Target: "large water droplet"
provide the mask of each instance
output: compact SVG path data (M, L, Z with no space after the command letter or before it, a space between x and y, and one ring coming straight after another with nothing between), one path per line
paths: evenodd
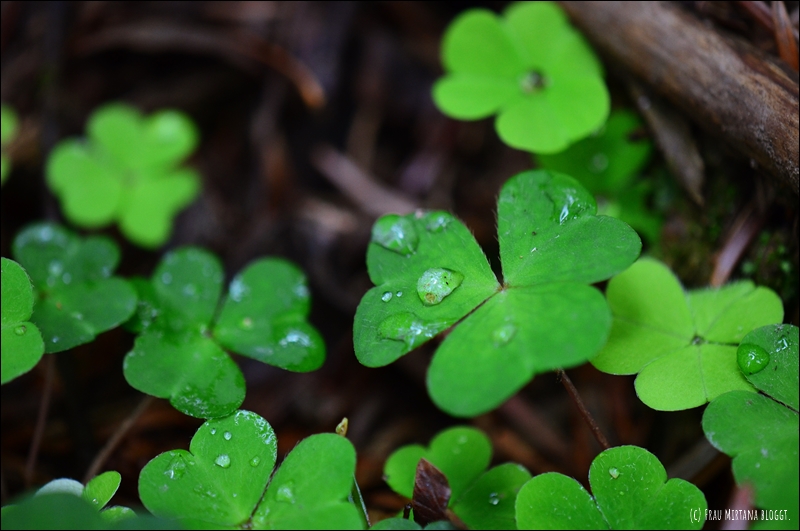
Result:
M590 210L592 203L592 197L587 195L585 191L582 192L578 189L566 186L556 186L545 191L553 202L554 208L552 218L560 224L577 219L582 216L585 212Z
M489 504L493 506L497 506L500 502L500 497L498 493L494 492L491 492L489 496Z
M463 274L458 272L443 268L432 268L425 271L418 280L417 285L417 292L422 302L427 306L431 306L441 303L443 299L452 293L462 282L464 278Z
M749 375L754 374L764 369L769 363L770 357L766 350L756 344L742 343L737 350L737 360L740 368L745 374Z
M170 462L164 472L164 476L165 475L170 479L178 479L184 475L186 468L186 464L184 458L180 454L176 454Z
M405 342L408 347L413 349L418 345L423 343L445 329L450 324L441 322L427 322L422 320L415 315L410 313L401 313L389 316L379 324L378 329L379 335L383 338Z
M424 216L423 220L426 230L433 233L443 232L454 219L450 213L442 211L432 211L434 212L429 212Z
M517 327L512 323L508 322L495 329L492 333L492 340L495 347L500 347L509 343L513 339L517 332Z
M372 233L372 241L382 246L387 249L406 256L415 252L419 242L419 238L413 223L410 219L394 214L389 214L378 219L373 226Z
M19 336L21 336L25 334L27 330L26 326L22 325L18 325L14 330L15 334Z
M381 299L383 302L387 302L391 300L393 296L392 292L388 291L386 293L385 291L381 297Z
M619 472L617 468L616 468L613 467L608 469L609 474L613 479L617 479L619 476Z
M291 503L295 503L294 493L292 489L293 485L292 482L288 482L288 483L279 487L276 493L276 500Z
M232 436L231 432L227 431L225 431L223 435L223 438L226 440L231 440Z
M215 460L215 464L223 468L229 468L231 464L231 460L229 456L226 454L220 454Z

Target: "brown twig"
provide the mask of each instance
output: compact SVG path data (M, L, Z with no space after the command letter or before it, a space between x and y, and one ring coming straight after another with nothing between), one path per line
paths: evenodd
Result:
M713 270L710 281L710 286L717 287L725 284L745 251L762 226L764 221L763 216L758 215L755 205L752 201L740 212L726 238L722 248L716 256Z
M24 483L27 489L32 486L35 466L43 435L52 395L55 373L55 359L53 355L46 355L43 362L45 373L45 377L43 393L37 417L36 423L24 474Z
M800 61L797 44L790 18L786 10L784 2L780 1L773 1L772 6L771 13L775 28L774 32L776 43L780 57L785 61L796 71L800 70Z
M571 380L563 369L558 369L557 373L560 379L579 411L581 415L587 424L603 450L609 449L610 445L594 419L583 402L577 390Z
M91 463L84 477L83 483L86 484L96 475L127 433L153 401L153 397L147 394L140 402L134 410L120 425Z

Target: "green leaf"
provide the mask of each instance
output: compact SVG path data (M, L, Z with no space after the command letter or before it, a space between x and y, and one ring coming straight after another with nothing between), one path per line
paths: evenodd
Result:
M755 505L763 509L788 510L787 519L770 521L768 525L787 529L795 527L800 513L798 500L799 466L798 452L800 423L798 416L798 328L792 325L772 325L753 330L743 340L739 352L745 352L755 345L768 355L768 362L747 377L754 386L772 397L740 391L733 391L720 396L711 402L704 413L702 423L707 439L719 450L733 457L732 468L737 484L749 484L755 488Z
M767 288L756 288L750 281L739 282L717 289L698 290L685 294L677 279L664 264L644 257L626 271L609 281L607 297L614 319L609 340L604 348L592 362L599 370L614 374L638 374L635 384L639 398L650 407L661 410L680 410L699 406L730 390L754 390L739 371L736 359L736 348L746 333L756 327L781 321L784 307L777 295Z
M38 328L30 320L33 310L34 297L31 281L24 269L14 261L0 257L2 280L2 311L1 318L2 324L1 379L4 384L31 370L40 360L44 352L44 344Z
M500 530L516 528L515 503L518 492L526 482L531 479L531 475L523 466L513 463L506 463L493 468L482 475L467 489L454 505L453 510L471 529L493 529Z
M692 484L679 479L668 480L663 466L655 456L640 447L622 446L604 451L592 462L588 478L595 499L575 480L556 473L549 473L534 477L519 492L516 503L517 526L521 529L645 529L649 528L668 529L701 529L707 506L703 493ZM692 510L703 517L692 519Z
M352 444L345 438L335 434L316 434L301 441L286 458L273 477L263 499L253 515L254 525L259 528L270 529L362 529L362 521L355 506L347 501L355 471L356 455Z
M31 320L38 326L44 340L45 352L50 353L58 352L92 341L98 334L115 327L128 319L136 309L136 293L125 280L111 276L119 260L119 249L110 239L103 237L91 237L82 239L60 226L41 222L23 229L14 240L13 255L29 273L37 294L37 300Z
M229 417L206 421L198 430L191 441L189 451L175 450L163 453L152 460L142 469L139 479L139 495L146 508L156 516L174 519L195 519L219 526L241 525L248 521L264 492L277 458L277 443L271 426L261 417L248 411L238 411Z
M371 530L381 531L388 530L395 530L402 531L406 530L411 531L421 530L423 528L411 519L407 519L398 517L384 519L370 527Z
M535 157L542 168L567 174L579 181L593 194L604 194L614 198L631 185L632 180L648 161L652 150L652 143L645 139L632 140L630 135L644 126L637 114L627 110L618 110L611 113L605 125L588 137L574 144L564 151L554 154L540 154Z
M566 15L552 2L514 3L507 9L503 20L490 11L479 9L468 10L456 18L449 26L442 40L442 61L447 74L433 86L433 100L443 113L458 119L480 119L499 112L495 127L502 140L513 147L544 153L558 152L601 126L609 113L609 95L602 78L602 68L585 40L567 24Z
M254 262L232 280L230 290L214 329L214 337L225 347L251 358L292 371L305 372L318 369L324 361L325 355L324 343L318 332L306 322L310 307L310 299L305 276L299 268L283 260L273 259Z
M264 259L253 262L231 282L229 293L216 320L222 288L222 266L213 255L200 249L188 247L168 253L156 269L150 282L134 280L141 297L137 315L128 326L140 333L131 352L126 355L123 368L126 379L134 388L157 397L169 398L175 408L189 415L202 418L223 417L238 408L244 399L245 385L241 371L223 348L293 371L311 371L322 365L325 356L324 343L318 333L305 319L309 311L309 297L305 277L296 267L282 260Z
M4 529L71 529L76 530L107 529L108 525L93 507L79 496L64 492L33 496L17 505L3 507L2 522Z
M83 498L98 510L106 506L118 489L121 482L121 475L115 471L107 471L91 479L86 485L82 493Z
M65 215L71 222L84 227L103 227L118 220L123 234L136 244L147 247L158 247L169 239L173 217L195 199L200 190L200 177L195 171L179 167L179 163L193 151L198 141L198 133L190 118L176 111L163 110L144 119L137 110L122 104L109 104L95 111L87 126L89 141L66 139L56 146L48 159L46 171L47 181L53 192L60 197Z
M400 448L387 459L384 469L384 475L389 486L396 492L408 498L412 498L416 470L419 460L425 458L446 475L451 489L451 505L478 477L488 467L492 454L491 444L483 432L469 427L454 427L441 432L432 440L428 449L418 445L411 445Z
M0 149L2 149L2 167L0 170L0 185L4 183L10 171L10 161L6 154L6 146L13 140L17 133L18 127L18 118L15 111L8 105L4 104L0 106Z
M437 212L383 217L375 225L367 259L370 276L376 285L364 296L355 315L354 342L356 355L365 366L385 365L457 323L432 359L427 381L430 394L437 406L456 416L473 416L494 408L526 384L538 372L578 365L591 358L605 342L610 324L609 309L600 292L586 284L601 281L627 268L638 255L642 243L632 229L616 219L595 215L595 201L581 185L566 175L540 171L524 172L507 181L499 197L498 229L505 286L497 285L486 260L466 228L449 215Z

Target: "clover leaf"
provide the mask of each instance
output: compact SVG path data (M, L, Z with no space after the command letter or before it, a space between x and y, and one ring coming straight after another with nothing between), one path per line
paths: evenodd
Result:
M185 114L172 110L163 110L144 118L134 108L121 104L109 104L95 111L87 124L88 140L66 139L57 145L49 157L46 170L47 181L51 189L61 200L64 213L67 219L79 226L93 228L105 226L117 221L123 234L134 243L146 247L157 247L167 241L171 232L172 220L177 213L194 200L200 190L200 180L196 171L178 166L196 147L198 140L197 128Z
M13 241L13 255L29 274L36 293L36 300L31 320L39 329L43 338L45 353L60 352L91 341L100 333L112 329L127 320L136 308L136 292L126 281L111 275L119 262L119 249L110 238L98 236L83 239L59 225L47 223L38 223L23 229Z
M414 531L425 530L429 531L440 530L454 530L459 529L448 521L439 521L433 522L423 527L412 520L398 517L391 517L383 520L368 528L375 531L390 530L403 530Z
M739 391L732 391L719 396L710 403L703 415L702 425L706 436L713 446L732 457L732 468L737 484L751 484L755 491L755 505L764 509L780 511L786 510L785 518L768 521L771 528L796 528L800 512L798 492L800 462L798 452L800 424L798 413L800 401L798 397L798 327L791 325L772 325L756 329L746 335L739 348L739 362L747 379L758 389L769 396Z
M697 407L728 391L737 390L754 391L739 370L736 359L737 345L747 333L757 327L782 321L784 307L779 297L767 288L757 287L750 281L735 282L721 288L696 290L686 293L675 276L663 263L643 257L629 269L608 282L607 296L614 318L608 343L592 362L599 370L613 374L638 374L635 385L639 398L652 409L672 411Z
M603 81L600 63L582 36L569 25L565 15L558 6L550 2L516 3L507 8L502 19L489 10L471 9L458 16L447 29L442 42L442 60L446 75L433 86L433 100L443 113L454 118L466 120L482 119L497 113L496 130L503 141L512 147L539 153L556 153L602 126L609 112L609 94Z
M504 284L498 282L470 231L450 214L437 212L384 216L375 223L367 255L368 272L376 286L366 293L357 309L354 327L354 345L357 358L366 366L384 366L458 322L434 355L426 380L430 394L437 406L456 416L473 416L494 408L527 384L536 373L578 365L590 359L605 343L612 318L601 292L586 284L601 281L627 268L639 254L641 243L635 232L623 222L606 216L595 216L596 207L592 196L575 180L563 174L539 170L521 173L505 183L498 201L498 229Z
M156 269L150 282L138 278L134 283L140 294L139 309L130 326L139 333L132 349L125 357L123 369L126 380L137 390L162 398L169 398L173 407L188 415L201 418L221 417L229 414L241 405L245 392L244 377L225 349L292 371L305 372L320 368L325 356L324 343L316 330L305 321L310 308L309 294L304 275L296 266L280 259L263 259L253 262L232 280L225 300L219 309L223 276L222 267L217 258L202 249L187 247L168 253Z
M24 269L14 261L4 258L0 258L2 281L2 309L1 320L2 326L1 379L4 384L29 371L38 363L44 352L44 344L38 328L30 320L33 310L34 299L31 281Z
M388 484L396 492L410 499L413 495L416 469L420 459L426 459L446 476L451 492L449 504L453 511L472 529L509 529L514 527L514 501L519 488L532 477L524 467L511 463L500 465L487 471L491 458L491 445L487 437L481 431L467 427L454 427L441 432L432 440L428 449L418 445L409 445L396 450L388 459L384 468L384 475Z
M6 147L16 136L18 128L18 118L14 110L3 103L0 107L0 181L0 185L4 184L11 168L9 159L6 153Z
M249 411L238 411L229 417L206 421L192 438L189 451L175 450L161 454L144 466L139 479L139 494L144 506L156 516L215 526L244 526L254 529L330 529L333 523L345 529L357 529L361 526L357 508L347 501L355 470L355 450L346 438L333 434L318 434L303 440L287 456L278 470L272 475L277 456L277 442L272 428L263 418Z
M589 481L593 497L576 480L558 473L545 473L534 477L523 486L516 499L516 517L518 529L699 529L703 526L707 504L703 493L691 483L675 478L668 480L666 471L660 461L647 450L634 446L622 446L606 450L596 457L590 468Z

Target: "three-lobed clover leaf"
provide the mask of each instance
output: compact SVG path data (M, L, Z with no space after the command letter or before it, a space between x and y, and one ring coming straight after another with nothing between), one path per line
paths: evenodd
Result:
M569 25L566 16L558 6L551 2L513 3L501 18L486 9L473 9L459 15L448 28L442 40L442 60L446 75L434 84L433 100L443 113L454 118L466 120L482 119L497 113L496 129L501 139L510 146L538 153L556 153L599 128L608 117L610 100L602 75L602 67L591 49L581 35Z
M6 153L6 146L16 137L18 126L18 118L15 111L9 106L4 104L0 106L0 185L4 184L11 169L10 161Z
M201 418L222 417L237 409L244 400L245 386L243 374L223 348L290 371L305 372L320 368L325 358L324 343L318 333L306 320L310 307L309 293L303 273L294 265L279 259L261 259L250 264L230 282L228 293L220 307L223 277L222 267L217 258L202 249L187 247L168 253L156 269L150 282L140 279L133 281L140 295L139 311L129 326L139 332L131 352L126 355L123 368L126 380L137 390L162 398L169 398L173 407L186 414Z
M60 352L92 341L100 333L111 329L126 321L135 311L137 299L134 289L125 280L111 275L119 263L119 249L110 238L98 236L81 238L61 226L49 223L38 223L23 229L13 241L13 255L29 274L35 290L36 299L31 320L40 329L46 353Z
M541 153L535 157L542 168L562 172L572 176L598 197L598 209L600 213L616 217L629 224L653 244L659 240L662 220L647 207L646 200L651 191L651 184L647 182L633 182L633 178L648 162L652 149L652 143L646 138L638 135L644 126L637 114L627 110L618 110L611 113L605 125L588 137L575 143L562 152L546 155Z
M33 290L30 279L24 269L14 261L4 258L0 258L2 281L2 307L1 320L2 326L1 379L4 384L29 371L38 363L44 352L44 345L41 334L35 324L30 321L34 303Z
M276 472L272 474L277 459L277 442L272 428L263 418L249 411L238 411L228 417L206 421L192 438L189 451L175 450L158 455L144 467L139 477L139 495L145 507L157 516L180 520L193 525L242 526L253 529L358 529L362 527L357 507L347 501L355 470L355 450L346 438L333 434L317 434L303 440L290 452Z
M800 402L798 395L798 351L799 335L797 326L783 324L766 326L752 331L744 337L739 348L739 363L747 380L765 395L733 390L720 396L711 402L704 413L702 423L706 436L713 446L732 457L732 468L737 484L749 484L755 488L755 505L764 509L789 512L781 514L784 518L764 522L771 528L796 528L800 512L798 491L800 462L798 454L800 424L798 413Z
M577 181L565 175L541 170L521 173L505 183L498 201L498 231L504 282L501 286L469 230L451 215L439 212L384 216L375 223L367 255L368 272L376 286L366 293L357 309L354 326L354 351L362 364L374 367L388 364L458 322L434 355L427 377L428 392L439 407L456 416L475 416L499 405L531 380L536 373L579 365L594 356L606 341L612 318L603 295L589 284L603 280L627 268L639 255L641 240L629 226L614 218L595 215L595 200Z
M166 242L170 235L174 216L195 199L200 189L200 179L196 171L178 166L194 149L198 142L198 133L192 121L185 114L172 110L162 110L144 118L134 108L121 104L109 104L95 111L87 124L88 140L66 139L57 145L49 157L46 170L48 185L61 200L64 214L68 220L80 226L93 228L105 226L117 221L123 234L134 243L146 247L157 247Z
M753 328L782 321L784 307L779 297L767 288L757 287L750 281L735 282L721 288L696 290L686 293L673 273L663 264L653 259L642 258L629 269L611 280L608 285L607 296L614 318L608 343L592 362L601 371L613 374L638 374L635 385L639 398L652 409L671 411L697 407L728 391L736 390L753 391L752 387L742 375L737 364L736 351L741 339Z
M518 529L699 529L703 526L707 504L703 493L693 484L677 478L667 480L666 470L658 459L648 451L635 446L621 446L606 450L596 457L590 468L589 479L592 495L574 479L558 473L545 473L534 477L523 486L516 499L516 521Z
M414 489L415 475L420 459L426 459L445 475L451 490L449 505L455 514L472 529L510 529L514 527L514 501L521 486L531 478L530 473L520 465L509 463L497 466L487 471L492 451L490 441L481 431L467 427L455 427L443 431L436 435L427 449L420 445L409 445L396 450L388 459L384 468L384 475L389 486L396 492L411 499Z

